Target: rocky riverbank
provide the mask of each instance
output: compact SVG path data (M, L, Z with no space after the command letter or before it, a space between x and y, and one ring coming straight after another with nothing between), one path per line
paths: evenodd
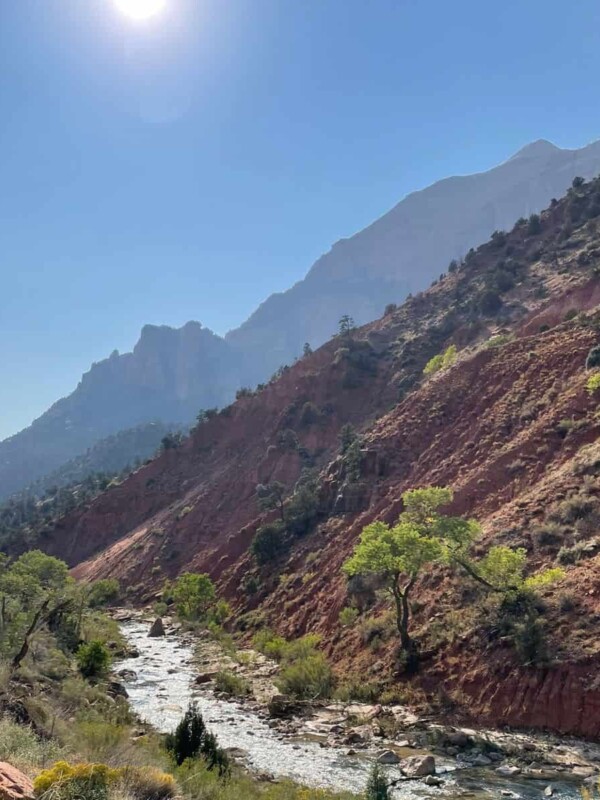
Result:
M165 638L175 637L177 647L190 648L192 655L188 667L193 685L192 694L210 704L215 699L232 711L231 717L213 716L214 723L235 722L238 708L255 717L279 741L300 749L303 742L310 742L326 755L329 750L334 758L341 752L349 760L376 760L389 766L395 782L418 781L424 787L455 781L458 775L469 776L469 785L477 792L477 787L496 786L496 796L519 797L577 797L579 784L600 780L600 745L577 740L524 732L454 727L437 718L418 715L405 706L315 701L299 703L279 694L275 682L279 668L277 663L250 649L234 649L229 642L223 644L205 632L191 633L172 620L164 619ZM223 672L235 675L248 690L243 696L235 697L217 690L215 679ZM244 761L247 755L244 747L233 747L233 755ZM145 620L149 631L151 620Z

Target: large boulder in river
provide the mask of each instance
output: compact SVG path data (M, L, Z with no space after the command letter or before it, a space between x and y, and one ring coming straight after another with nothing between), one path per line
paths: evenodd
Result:
M18 769L5 762L0 762L0 800L32 800L34 796L33 791L33 785L30 779Z
M166 635L163 623L162 618L158 617L152 625L148 634L149 637L162 637Z
M425 755L423 756L414 756L404 759L401 764L401 770L404 775L408 777L422 777L435 774L436 770L435 760L433 756L429 755Z

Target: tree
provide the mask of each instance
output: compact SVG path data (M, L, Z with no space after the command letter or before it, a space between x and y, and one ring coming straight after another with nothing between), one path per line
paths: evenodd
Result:
M341 317L338 324L339 327L338 330L339 335L343 337L349 337L352 332L355 328L355 324L353 318L346 314Z
M365 800L390 800L390 796L389 787L383 771L379 764L375 763L372 767L366 789Z
M284 501L286 492L286 488L284 484L278 481L274 481L267 484L257 484L256 491L258 505L261 510L272 510L277 509L279 513L282 522L285 522L284 505Z
M251 551L259 565L263 565L277 560L287 549L284 533L284 528L281 522L266 523L258 529L251 545Z
M312 354L313 352L312 348L310 344L311 343L306 342L303 347L303 356L306 357Z
M358 437L357 433L352 425L348 423L342 427L339 433L340 450L343 455Z
M174 732L167 735L165 742L166 748L172 755L177 765L183 764L186 760L200 756L205 760L209 770L217 768L221 776L229 772L229 761L227 755L218 745L216 737L207 730L201 714L195 702L191 702L184 716L177 726Z
M397 524L392 526L380 521L368 525L363 531L358 544L351 558L344 563L343 570L348 576L374 574L379 575L394 601L397 626L403 651L410 653L415 651L409 631L411 593L420 574L434 564L447 560L449 546L458 549L470 543L479 529L477 523L457 517L445 517L438 512L439 507L450 502L452 498L452 490L436 487L425 489L416 489L402 494L405 510L400 516Z
M186 619L195 620L203 619L214 605L216 597L215 585L207 574L186 572L175 581L171 590L171 594L179 616Z

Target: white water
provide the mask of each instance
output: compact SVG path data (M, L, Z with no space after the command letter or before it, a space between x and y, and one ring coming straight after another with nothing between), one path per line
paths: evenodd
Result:
M144 719L163 733L173 730L192 699L196 700L208 728L216 734L220 745L225 748L239 748L247 752L246 764L253 770L289 778L306 785L360 793L364 790L373 758L373 751L350 757L342 748L331 747L321 748L317 742L302 738L283 738L252 710L239 703L221 700L205 690L201 692L192 683L197 673L192 664L192 649L184 644L175 636L148 638L148 623L135 621L122 623L122 631L128 641L138 649L140 656L120 662L118 668L135 671L137 678L126 682L132 708ZM501 798L501 790L510 791L512 796L530 800L543 797L544 783L521 780L501 781L493 772L483 769L470 769L444 773L444 785L440 788L427 787L418 782L408 782L394 790L396 800L415 800L423 798L483 798ZM568 784L559 786L554 784L556 800L581 797L576 787ZM398 769L389 767L389 778L401 777Z

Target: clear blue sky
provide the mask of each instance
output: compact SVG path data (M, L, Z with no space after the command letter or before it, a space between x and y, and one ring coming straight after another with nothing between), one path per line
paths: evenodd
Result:
M600 6L597 0L505 0L500 3L461 0L167 0L167 11L147 22L133 22L116 10L113 0L0 0L0 364L0 438L18 430L75 386L82 372L113 349L130 350L144 322L179 325L196 318L221 334L240 323L267 294L291 286L334 241L365 226L409 192L447 175L487 169L533 139L547 138L562 146L576 147L600 137L600 107L595 86L600 70Z

